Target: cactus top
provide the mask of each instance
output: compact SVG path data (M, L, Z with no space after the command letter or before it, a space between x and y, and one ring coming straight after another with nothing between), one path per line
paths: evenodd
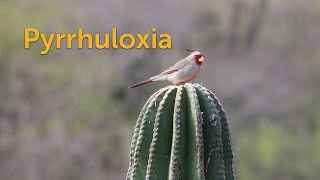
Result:
M127 179L133 180L148 179L174 179L193 180L198 179L202 180L207 179L235 179L233 168L233 158L231 137L227 118L226 114L216 96L202 85L187 83L179 86L174 85L163 88L158 91L151 96L142 109L138 118L131 144L129 167L127 175Z

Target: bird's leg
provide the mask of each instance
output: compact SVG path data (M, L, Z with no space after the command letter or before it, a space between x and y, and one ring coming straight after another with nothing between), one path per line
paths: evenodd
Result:
M181 82L176 85L183 85L188 81L183 81L185 82Z
M193 83L191 82L192 80L193 79L189 80L178 83L177 85L183 85L188 82Z

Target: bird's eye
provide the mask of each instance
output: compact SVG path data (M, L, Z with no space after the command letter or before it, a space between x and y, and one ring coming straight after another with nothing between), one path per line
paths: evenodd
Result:
M195 59L199 59L204 55L195 55Z

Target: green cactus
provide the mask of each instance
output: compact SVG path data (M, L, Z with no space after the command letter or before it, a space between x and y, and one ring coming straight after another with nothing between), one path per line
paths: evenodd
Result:
M231 137L226 114L218 100L213 93L201 85L186 83L185 85L173 86L169 86L161 89L152 95L144 106L138 118L131 144L129 168L127 175L128 180L157 179L199 180L224 179L235 179L233 168L233 158Z

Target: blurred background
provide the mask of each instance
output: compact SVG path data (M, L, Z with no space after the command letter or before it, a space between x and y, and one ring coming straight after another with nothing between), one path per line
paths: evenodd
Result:
M151 94L170 83L156 83L135 89L127 89L129 85L163 70L188 54L185 49L196 49L204 53L207 61L203 64L201 74L194 82L201 83L217 95L228 114L232 132L235 160L235 171L238 179L317 179L320 174L320 0L228 0L224 1L216 0L195 1L187 0L168 0L158 1L138 0L134 1L126 0L109 1L101 0L84 1L66 0L49 1L31 0L1 0L0 6L0 178L10 180L103 180L107 179L118 180L125 178L129 160L128 152L135 122L141 108ZM156 26L158 34L169 33L172 37L172 49L137 50L89 49L85 48L78 50L75 44L72 50L66 49L66 43L59 51L53 46L47 56L39 55L43 47L41 42L31 44L31 49L24 49L24 31L25 27L35 27L42 33L76 33L78 27L82 27L86 33L111 33L111 28L116 27L119 33L151 33L151 28Z

